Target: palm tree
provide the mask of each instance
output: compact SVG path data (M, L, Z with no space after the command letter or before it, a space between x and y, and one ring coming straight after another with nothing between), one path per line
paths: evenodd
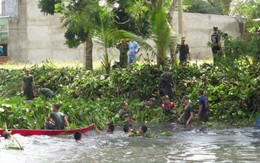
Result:
M158 1L153 1L153 3L151 9L151 14L150 21L152 34L152 38L155 43L156 47L157 59L157 65L160 66L165 66L168 64L167 61L166 54L169 49L170 46L174 46L175 39L174 38L170 27L167 21L167 16L168 16L166 7L163 0L156 0Z

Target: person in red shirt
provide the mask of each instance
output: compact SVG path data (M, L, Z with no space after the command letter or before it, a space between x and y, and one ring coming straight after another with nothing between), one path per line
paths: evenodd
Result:
M163 104L161 106L164 111L165 114L168 115L172 115L172 110L176 110L176 109L173 102L171 102L169 97L170 96L166 95L164 96L163 97Z

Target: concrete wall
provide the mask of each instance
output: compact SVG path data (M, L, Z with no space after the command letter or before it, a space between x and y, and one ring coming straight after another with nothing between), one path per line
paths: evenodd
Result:
M9 56L11 60L17 61L28 62L28 55L27 41L28 43L27 36L27 19L26 21L27 15L27 4L25 0L21 1L19 0L18 3L19 4L17 17L13 17L9 19L9 30L8 49L8 56ZM7 3L4 4L7 5ZM7 6L4 7L7 8Z
M64 31L66 30L61 28L60 17L59 15L49 15L47 16L42 14L37 7L38 0L18 0L19 5L18 11L19 13L17 17L9 20L9 33L8 54L13 61L18 61L36 63L48 59L56 61L73 61L82 60L84 52L84 45L81 46L75 49L70 49L65 46ZM207 47L207 42L210 41L210 34L211 36L213 26L218 26L221 31L226 32L233 36L239 36L239 27L237 19L232 17L216 15L198 14L184 13L184 34L189 45L193 58L202 58L211 57L211 53L210 48ZM98 60L101 56L100 50L101 46L94 42L93 58ZM111 49L112 59L118 60L119 53L118 50ZM176 26L176 31L178 31L177 16L175 12L174 19Z

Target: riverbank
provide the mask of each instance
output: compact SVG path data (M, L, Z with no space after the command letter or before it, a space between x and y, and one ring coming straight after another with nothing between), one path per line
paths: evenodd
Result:
M26 101L21 92L22 79L25 68L11 69L0 69L0 91L1 89L0 107L4 110L0 115L0 126L7 122L9 128L41 128L46 116L50 113L52 104L56 103L61 104L61 111L70 116L71 128L83 127L94 122L100 127L104 127L104 122L112 122L116 123L119 121L116 115L120 108L120 104L125 100L129 105L128 113L139 122L162 122L167 120L165 116L158 117L157 114L164 115L160 106L163 100L157 96L157 86L160 76L163 71L154 65L146 64L132 66L125 69L115 69L107 76L101 68L93 71L86 71L79 67L63 67L59 68L51 63L44 63L42 66L34 65L29 68L34 78L37 87L48 87L56 93L54 99L47 99L43 97L38 97L31 101ZM198 98L197 92L200 88L204 89L210 103L211 121L221 122L225 124L248 126L254 126L260 102L259 98L260 87L259 89L260 81L257 71L247 64L246 60L241 59L232 64L227 61L222 63L215 67L210 64L203 64L199 67L196 65L184 66L173 65L169 71L173 74L174 88L175 95L173 100L177 108L176 116L179 116L183 111L181 100L183 91L189 97L196 113L198 106L197 102ZM142 104L143 100L147 100L153 96L156 100L156 106L152 109L146 109Z

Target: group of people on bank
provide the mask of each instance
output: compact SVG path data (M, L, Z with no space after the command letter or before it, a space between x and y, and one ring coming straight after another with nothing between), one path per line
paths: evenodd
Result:
M138 43L134 41L130 41L122 40L118 45L117 47L120 51L120 61L118 66L122 67L126 67L125 63L128 63L128 65L134 64L135 63L137 58L137 54L140 50L140 47ZM176 57L178 53L179 55L179 57L180 65L184 65L189 61L187 60L191 60L191 55L190 51L189 46L186 42L186 38L185 37L181 37L180 44L177 44L177 46L175 49L175 55ZM211 45L213 57L213 63L215 63L222 50L221 45L221 37L218 27L213 27L213 33L211 36ZM227 33L225 33L223 37L225 41L224 45L225 44L229 38Z

